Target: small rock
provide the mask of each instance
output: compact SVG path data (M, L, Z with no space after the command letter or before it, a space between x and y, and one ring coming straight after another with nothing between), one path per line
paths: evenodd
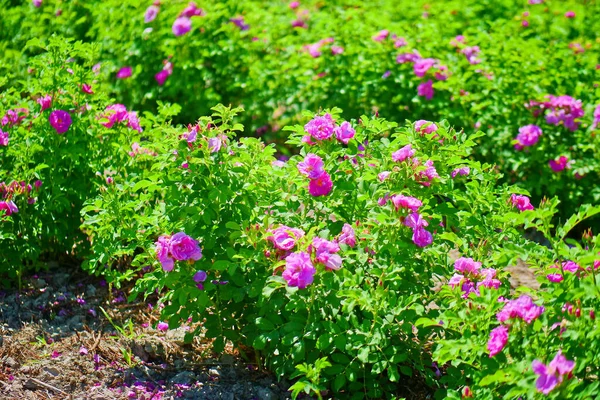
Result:
M40 279L35 279L32 281L32 285L37 289L39 289L43 288L47 286L47 282L43 279L39 278Z
M18 364L12 357L8 357L4 360L4 364L11 368L16 368Z
M54 377L58 376L60 373L61 372L57 369L53 367L44 367L44 371Z
M44 387L40 385L34 381L30 379L29 379L24 383L24 387L27 389L32 390L36 390Z
M95 296L96 294L96 287L93 285L90 284L86 286L86 294L89 296Z
M269 389L267 388L261 387L257 387L256 389L257 397L262 400L271 400L276 398L275 394Z
M138 343L134 341L132 341L130 345L133 354L142 360L142 361L147 362L149 359L149 355L142 346Z
M178 328L170 330L166 332L165 338L166 340L174 343L180 346L182 346L185 344L184 340L186 332L183 327Z
M220 376L220 372L216 369L214 368L212 368L208 370L208 374L211 376L219 377Z
M191 371L182 371L170 379L170 382L174 384L189 384L196 380L196 375Z
M220 359L220 362L226 365L233 365L234 361L235 360L233 356L228 354L223 354Z

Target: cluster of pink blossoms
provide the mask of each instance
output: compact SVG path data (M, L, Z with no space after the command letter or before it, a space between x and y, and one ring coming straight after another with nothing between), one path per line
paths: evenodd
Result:
M328 195L331 191L333 187L333 183L329 174L325 170L323 160L315 154L309 153L302 162L298 163L297 167L299 172L303 175L307 176L310 179L308 189L310 194L315 197Z
M414 244L420 247L425 247L433 243L433 235L424 228L428 226L428 222L422 218L421 214L414 212L404 218L403 224L413 230L412 240Z
M562 263L562 271L567 272L574 274L579 271L583 270L578 264L574 262L569 260ZM551 273L546 276L549 281L556 283L558 283L564 280L562 273ZM560 267L556 264L549 267L551 268L560 269Z
M423 58L416 50L411 53L403 53L398 55L396 59L397 63L403 64L406 63L413 63L413 69L416 76L421 78L425 77L430 70L432 70L435 79L443 81L447 79L448 75L448 67L441 64L439 60L432 58ZM417 89L418 95L424 97L429 100L434 96L433 82L430 78L429 80L418 85Z
M540 127L532 124L533 125L527 125L519 128L519 133L515 139L517 143L513 146L517 150L521 150L525 147L529 147L535 145L538 141L541 135L542 135L542 131Z
M450 45L457 48L457 52L462 53L470 64L475 65L481 63L481 59L477 58L480 52L479 46L466 46L466 39L463 35L459 35L450 41Z
M569 130L574 131L578 129L580 124L576 119L583 117L584 113L581 100L577 100L567 95L559 96L548 95L548 101L540 102L531 100L526 106L526 108L531 108L535 117L546 111L545 119L547 123L558 126L562 123Z
M198 241L194 239L182 232L179 232L172 236L166 235L160 236L155 244L157 257L164 271L169 272L173 270L174 266L174 260L180 261L193 260L199 260L202 256Z
M303 142L311 145L315 144L312 140L320 141L327 140L335 136L337 140L345 144L347 144L354 137L356 132L349 122L345 121L339 126L336 124L331 115L328 113L322 116L316 116L303 127L308 134L302 138Z
M190 31L192 27L192 23L191 18L195 16L203 16L206 14L202 9L198 8L194 2L190 2L186 8L180 13L178 17L174 22L172 28L173 34L176 36L182 36Z
M322 54L321 48L326 45L334 42L334 38L330 38L322 39L314 44L306 45L302 48L306 51L312 56L310 57L316 58L320 57ZM330 50L331 50L332 55L336 55L344 53L344 48L340 46L336 45L332 45Z
M27 196L27 204L34 204L37 199L33 194L38 191L42 185L42 180L36 180L33 185L29 184L24 181L19 182L13 181L7 185L5 182L0 182L0 197L3 199L0 203L0 210L4 210L7 216L19 211L16 205L12 199L15 197L23 195Z
M129 156L134 157L140 154L144 154L154 156L158 155L157 154L157 153L149 149L140 146L139 142L134 142L131 147L132 151L128 152Z
M388 38L389 37L393 42L394 47L397 48L402 47L407 45L407 41L404 37L400 37L395 34L391 34L391 36L389 30L381 30L376 34L372 36L372 40L376 42L382 42Z
M426 187L430 186L434 179L439 177L439 176L432 160L428 160L421 166L420 160L414 156L415 152L411 144L409 144L392 153L392 160L395 162L409 162L415 171L415 178L417 182ZM461 171L457 171L458 174Z
M517 300L505 300L505 306L497 315L498 321L504 324L492 330L490 334L490 338L487 345L490 358L502 351L508 341L508 335L509 329L506 325L508 320L515 319L520 319L529 324L543 313L545 307L536 305L530 297L526 295L522 295Z
M23 120L29 113L29 110L26 108L17 108L15 109L7 110L5 114L0 121L0 122L3 127L7 125L10 127L20 124Z
M477 296L480 296L479 288L482 286L493 289L498 289L501 283L496 277L496 270L492 268L481 269L481 262L476 262L471 258L461 257L454 262L454 267L460 274L455 273L447 284L453 288L460 285L463 292L462 298L468 298L471 293L473 293Z
M575 366L574 361L569 360L564 356L560 350L559 350L555 357L547 366L538 360L537 359L532 362L532 369L535 374L539 376L536 382L536 389L543 394L547 395L557 386L561 384L565 375L569 379Z
M513 206L517 208L521 211L529 210L533 210L534 208L533 206L530 202L530 200L527 196L521 195L512 194L510 200Z
M322 264L328 270L339 270L342 265L342 258L337 254L340 250L340 244L344 244L354 248L356 244L356 237L353 229L349 224L345 224L337 240L330 241L319 237L314 238L307 252L302 251L290 253L291 249L295 247L297 240L305 234L302 230L282 226L272 231L273 235L266 238L273 243L275 247L286 252L285 260L286 266L281 276L287 281L289 287L295 287L302 289L313 283L316 270L311 257L312 252L314 256L314 262Z
M142 130L137 114L137 112L133 111L128 112L125 106L121 104L114 104L106 107L106 111L104 115L100 117L108 119L108 121L101 124L107 128L111 128L117 123L126 123L129 128L142 132Z

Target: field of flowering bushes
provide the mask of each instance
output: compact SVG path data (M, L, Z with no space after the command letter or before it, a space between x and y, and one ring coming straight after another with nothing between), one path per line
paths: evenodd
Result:
M0 275L5 286L22 287L23 280L52 261L106 279L110 287L126 291L130 301L157 295L162 312L154 327L162 331L193 324L185 340L204 335L218 354L228 346L255 352L258 363L279 378L291 379L292 398L416 398L402 388L419 385L435 399L600 399L600 329L594 318L600 303L600 155L600 5L590 1L511 0L391 1L252 1L186 2L0 0L3 12L0 22ZM536 285L510 285L512 266L525 265L535 277Z

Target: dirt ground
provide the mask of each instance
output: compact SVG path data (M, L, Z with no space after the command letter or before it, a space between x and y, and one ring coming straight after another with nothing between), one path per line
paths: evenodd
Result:
M223 354L212 354L209 340L197 336L191 344L185 344L183 338L189 327L185 326L164 332L155 329L159 313L153 306L152 300L145 302L126 303L124 293L115 291L111 297L103 280L83 275L74 277L62 270L34 276L27 280L22 291L0 292L0 399L20 400L31 399L138 399L143 400L176 399L290 399L288 389L290 384L284 381L280 382L266 371L259 371L257 365L244 360L230 345ZM106 311L114 325L102 314L101 307ZM119 333L115 327L125 328L125 335Z

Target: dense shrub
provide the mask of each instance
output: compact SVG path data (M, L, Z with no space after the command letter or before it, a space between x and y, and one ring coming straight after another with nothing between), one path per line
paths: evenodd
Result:
M192 319L220 352L227 342L256 351L265 365L280 376L299 377L291 391L359 398L389 398L402 394L399 382L418 378L443 398L588 398L598 391L597 328L599 238L582 228L600 214L600 207L580 204L598 202L598 80L595 6L568 2L521 5L510 1L422 3L366 2L290 3L218 2L201 9L186 1L156 5L110 1L3 3L0 45L3 52L0 104L0 246L0 274L17 279L45 258L70 258L117 286L134 280L131 298L157 293L164 306L162 328ZM510 288L510 267L520 262L532 266L542 288ZM526 233L543 238L545 245L526 239Z

